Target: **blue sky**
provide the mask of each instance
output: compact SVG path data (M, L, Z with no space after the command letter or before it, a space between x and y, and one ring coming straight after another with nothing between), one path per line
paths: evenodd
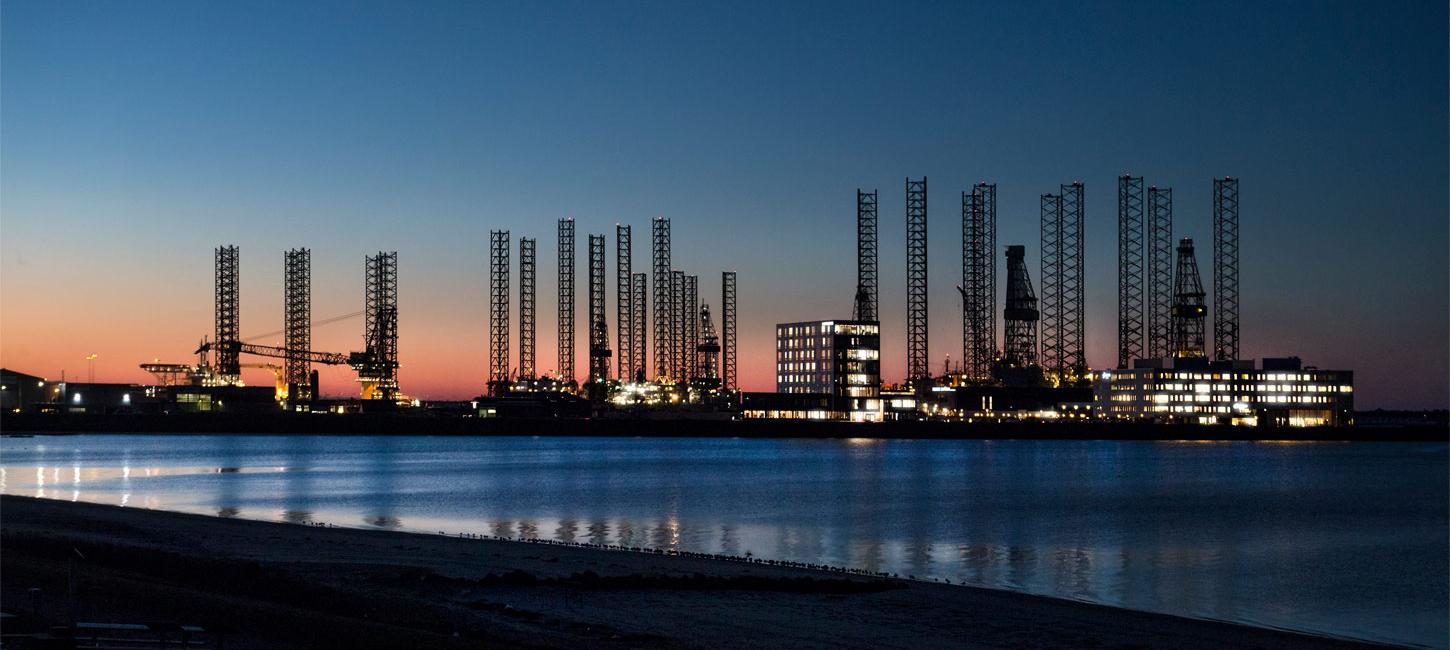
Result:
M854 282L854 191L880 188L885 379L904 373L904 176L931 178L931 365L959 355L959 192L979 179L999 183L999 244L1025 243L1036 281L1037 197L1075 179L1086 183L1089 362L1102 367L1116 360L1116 176L1128 170L1176 191L1177 231L1209 245L1211 177L1242 178L1244 349L1250 357L1300 354L1309 364L1357 370L1361 407L1445 407L1449 390L1447 238L1447 20L1445 3L1156 3L1032 4L333 3L19 2L0 5L0 361L22 370L53 375L98 351L97 376L141 380L135 363L157 357L182 360L211 326L211 247L228 242L242 246L243 333L281 329L281 250L304 245L314 249L314 314L321 317L359 310L363 254L382 249L400 251L403 389L438 398L478 394L485 374L487 232L497 228L540 239L540 366L553 368L553 220L573 215L582 237L634 224L636 271L648 266L644 235L654 215L673 219L676 267L701 275L705 300L717 303L720 269L740 271L743 375L748 388L771 390L772 323L849 315ZM314 344L338 352L359 347L360 322L319 328Z

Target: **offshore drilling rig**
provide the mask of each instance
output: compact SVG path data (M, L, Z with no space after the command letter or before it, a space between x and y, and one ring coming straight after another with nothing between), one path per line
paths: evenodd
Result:
M539 373L533 353L535 247L531 238L520 239L519 349L517 366L511 362L511 321L509 232L491 232L489 275L488 395L479 399L544 400L560 394L587 396L595 405L607 402L622 406L680 405L722 403L737 391L737 283L734 271L723 272L720 285L721 329L717 332L709 304L702 300L700 277L675 267L672 260L670 219L653 218L649 231L649 272L635 272L632 225L615 223L616 248L612 256L607 251L608 234L587 235L587 303L584 333L588 371L583 381L576 380L576 277L575 273L576 229L572 217L557 221L558 286L557 369ZM607 302L611 292L615 297L612 325ZM617 285L610 292L609 278ZM615 269L606 267L612 257Z
M195 352L198 356L197 364L143 363L140 368L154 374L162 387L226 388L243 386L240 370L245 367L270 368L276 376L275 399L297 410L305 410L320 397L318 374L312 365L349 365L356 373L362 400L372 408L386 408L409 402L398 390L397 252L381 252L365 258L364 310L320 321L311 320L311 250L301 247L284 253L284 329L244 340L240 335L240 258L237 246L222 246L215 249L215 327L213 340L204 338ZM347 354L311 350L312 326L349 319L364 316L364 350ZM268 346L249 341L283 334L283 346ZM282 360L281 365L270 363L242 363L242 355Z

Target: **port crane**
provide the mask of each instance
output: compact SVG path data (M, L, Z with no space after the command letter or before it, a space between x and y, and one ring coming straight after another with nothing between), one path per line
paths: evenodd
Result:
M352 353L351 357L343 354L305 350L295 350L283 347L262 345L237 341L203 341L195 353L205 354L213 350L225 350L265 357L286 359L291 358L303 359L311 363L327 365L345 365L350 363L350 358L367 353Z
M307 350L300 350L277 346L262 345L240 341L209 341L204 339L195 353L204 357L207 353L216 350L233 351L237 353L280 359L300 359L314 364L329 365L348 365L358 372L358 380L363 386L363 399L392 398L396 390L395 384L389 392L386 382L390 373L386 373L372 346L366 351L346 354Z

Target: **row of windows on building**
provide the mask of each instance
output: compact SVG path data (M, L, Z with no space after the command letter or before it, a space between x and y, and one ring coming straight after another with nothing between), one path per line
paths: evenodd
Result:
M815 372L819 370L829 370L828 364L821 363L819 368L817 362L786 362L786 363L777 363L778 373L809 372Z
M828 349L812 349L801 350L783 350L778 352L777 361L823 360L831 358L832 351ZM838 352L837 357L848 360L870 361L879 360L880 356L879 351L867 348L851 348Z
M1301 372L1270 373L1257 372L1253 373L1239 372L1178 372L1168 371L1153 373L1156 378L1166 380L1238 380L1261 381L1295 381L1318 382L1334 381L1336 373L1330 372L1309 373Z
M811 336L829 333L829 329L830 323L825 323L817 324L813 324L777 326L777 337L798 337Z
M821 334L855 335L879 335L880 330L879 325L856 323L837 323L830 320L818 323L810 323L783 325L777 325L777 337L790 337L811 336Z
M830 337L821 337L818 342L815 338L810 339L800 338L786 338L777 340L777 349L810 349L827 348L831 347Z
M1227 414L1235 412L1232 408L1224 406L1210 407L1180 406L1156 405L1149 410L1156 413L1172 413L1193 414L1212 413Z
M787 393L821 393L827 390L826 383L823 381L816 383L811 380L791 380L784 378L790 376L783 376L778 380L780 384L778 392Z
M855 361L846 361L835 364L825 363L812 362L793 362L777 363L777 373L794 372L828 372L834 369L849 373L860 373L870 371L867 362Z
M1295 393L1301 392L1310 393L1349 393L1353 391L1352 386L1348 385L1304 384L1270 384L1254 383L1248 384L1220 382L1216 384L1201 383L1195 384L1166 383L1141 385L1132 383L1112 385L1115 391L1130 391L1134 390L1153 391L1173 391L1202 393L1238 391L1256 392Z
M836 324L833 329L834 333L839 335L868 336L879 336L879 325L850 324Z
M1182 393L1157 393L1148 397L1154 404L1164 404L1175 402L1212 403L1216 402L1239 403L1273 403L1280 404L1289 403L1322 404L1334 403L1337 399L1323 395L1237 395L1213 395L1201 393L1190 394ZM1142 401L1137 395L1119 393L1111 396L1110 401L1132 403Z

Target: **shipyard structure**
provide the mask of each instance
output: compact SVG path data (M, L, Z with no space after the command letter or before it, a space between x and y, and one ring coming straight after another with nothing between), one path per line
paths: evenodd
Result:
M880 311L879 239L880 191L855 191L856 275L848 314L798 314L775 326L775 391L741 392L738 386L738 279L735 270L700 276L673 255L671 220L651 219L637 271L633 226L616 223L611 254L609 232L576 235L574 219L559 219L555 228L556 368L539 366L538 238L491 230L487 266L479 271L487 288L486 359L480 370L480 396L445 408L407 396L400 385L397 252L381 251L363 258L363 300L359 311L319 319L312 317L311 249L284 250L281 330L242 336L240 250L232 245L214 249L214 329L195 347L195 363L143 362L156 381L147 386L47 379L3 369L0 400L6 410L53 412L426 412L467 417L797 419L850 421L931 420L965 422L1109 420L1271 426L1352 425L1353 373L1306 366L1290 353L1256 360L1241 355L1239 280L1239 179L1212 179L1210 284L1205 288L1193 239L1175 231L1173 190L1126 173L1117 179L1117 348L1114 362L1091 368L1086 349L1085 185L1075 181L1036 196L1038 244L998 243L998 185L982 181L960 191L960 279L949 294L961 304L950 347L961 352L938 365L929 363L928 182L906 177L900 202L905 245L905 331L884 331ZM314 325L361 320L360 348L346 353L314 349ZM354 372L356 385L324 397L316 367L345 366ZM889 381L882 374L882 339L905 341L904 375ZM243 368L271 370L271 386L247 387L240 376Z
M365 256L363 303L359 311L317 319L312 315L311 249L299 248L283 252L283 310L278 331L242 336L241 255L237 246L223 245L214 249L214 331L200 337L194 364L150 360L139 365L156 379L146 386L50 380L4 370L18 379L2 383L7 410L59 413L180 412L261 413L284 411L303 413L427 412L476 417L583 417L676 415L728 418L738 411L737 273L725 270L715 285L676 265L671 253L671 220L657 217L650 225L648 273L634 271L632 226L616 223L612 260L606 234L587 234L583 297L577 295L575 221L560 218L556 233L557 293L556 368L544 370L538 362L538 238L518 237L516 245L509 231L490 231L486 280L488 289L487 356L480 383L485 393L467 402L438 407L405 394L400 385L397 252L384 251ZM343 352L316 350L311 342L314 325L360 320L363 335L359 351ZM355 372L356 387L333 387L325 397L316 366L347 366ZM242 379L243 368L271 370L275 381L265 386L248 386ZM576 374L576 353L582 345L584 374ZM614 312L608 308L613 280Z
M1125 174L1118 179L1118 362L1109 368L1092 369L1086 359L1085 185L1074 181L1039 196L1038 285L1034 288L1026 244L997 245L997 184L980 182L961 192L961 281L955 288L961 301L960 354L955 365L949 356L935 374L928 360L927 178L905 179L902 215L906 238L905 374L900 383L881 383L878 257L879 191L856 191L857 279L851 318L776 325L776 392L742 394L742 417L830 419L856 421L919 419L974 421L1094 419L1272 426L1344 425L1353 423L1353 373L1304 367L1297 357L1246 359L1240 355L1239 304L1239 180L1228 176L1212 180L1212 294L1204 290L1192 238L1175 239L1172 188L1145 185L1142 177Z

